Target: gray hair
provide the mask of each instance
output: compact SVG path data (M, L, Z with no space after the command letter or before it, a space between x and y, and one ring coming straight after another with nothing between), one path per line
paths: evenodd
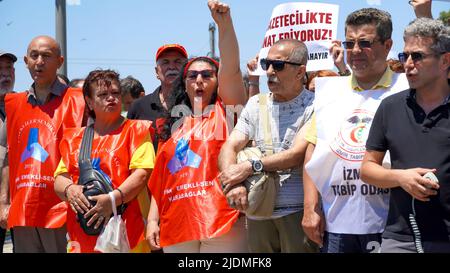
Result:
M293 48L292 52L289 58L289 60L293 62L297 62L305 65L307 64L308 56L308 51L306 45L302 42L298 40L294 39L285 39L281 40L279 40L273 44L276 45L290 44Z
M393 27L392 26L392 21L390 13L385 11L374 8L362 8L364 9L357 10L348 15L346 19L345 26L345 33L348 26L359 26L373 24L376 26L377 37L378 36L381 42L385 42L386 40L391 39L392 31Z
M405 29L403 38L414 37L420 36L421 37L428 37L433 39L433 45L429 48L437 54L448 52L450 52L450 27L444 25L441 20L436 20L428 18L419 18L412 21Z

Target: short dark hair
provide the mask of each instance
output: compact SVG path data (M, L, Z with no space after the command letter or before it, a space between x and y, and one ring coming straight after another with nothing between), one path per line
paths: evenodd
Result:
M142 92L146 93L140 81L131 76L128 76L120 81L121 91L121 95L124 96L129 93L133 99L135 99L139 98Z
M360 26L370 24L375 24L376 28L377 35L382 43L386 41L386 40L391 39L392 31L393 27L392 26L392 21L391 16L388 12L374 8L363 8L350 13L347 17L345 24L345 33L347 30L347 26Z
M84 83L84 79L80 78L74 78L76 79L72 79L69 83L69 86L72 87L77 87L79 83Z
M106 70L98 69L90 72L85 81L83 85L83 93L84 97L87 97L91 98L93 97L93 93L91 89L91 85L94 83L98 83L100 81L104 82L107 86L111 85L115 80L119 85L119 89L120 87L120 82L119 77L120 77L118 73L112 70ZM95 119L95 114L93 110L90 110L89 113L90 116ZM87 107L87 102L86 105Z

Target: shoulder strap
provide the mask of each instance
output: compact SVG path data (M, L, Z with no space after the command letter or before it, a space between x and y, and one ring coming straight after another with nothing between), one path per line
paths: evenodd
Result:
M94 131L92 126L87 126L84 132L82 139L78 161L80 177L79 178L79 184L84 184L88 183L94 179L95 177L93 170L91 159L92 143L93 141Z
M268 96L267 94L259 94L259 99L260 117L262 121L263 127L264 136L264 140L266 155L272 155L273 153L273 146L271 130L269 115L267 102Z
M79 166L81 166L81 162L89 160L90 162L91 157L92 145L94 134L94 130L92 126L87 126L84 132L82 139L79 156Z
M0 117L2 121L5 121L6 115L4 107L0 107Z

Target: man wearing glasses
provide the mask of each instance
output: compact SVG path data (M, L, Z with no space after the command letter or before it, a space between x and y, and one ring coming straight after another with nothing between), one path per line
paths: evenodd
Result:
M399 54L399 59L404 65L410 89L394 95L383 101L376 113L366 146L367 149L362 166L362 180L378 187L391 189L388 218L381 245L381 252L450 252L450 91L447 81L447 74L450 67L450 28L443 25L442 21L425 18L420 18L411 22L404 32L404 52ZM382 168L381 161L388 149L392 160L392 170ZM433 176L426 173L432 172L437 181L433 182ZM426 179L427 175L432 180Z
M393 73L387 66L386 59L393 43L391 38L392 28L391 16L387 12L372 8L365 8L352 13L346 18L345 31L345 40L342 44L346 52L347 62L352 70L352 75L347 77L319 78L316 83L315 114L305 137L309 143L305 158L305 171L303 177L305 198L302 225L309 238L320 245L324 253L361 253L378 251L381 241L381 233L384 228L387 215L389 191L367 185L360 180L360 170L365 148L365 142L376 110L381 100L390 95L408 88L404 74ZM339 52L343 55L343 50L336 50L340 43L334 43L331 52Z
M253 253L272 253L276 252L289 253L314 252L314 246L307 239L299 224L303 214L303 197L300 161L302 161L307 144L302 135L299 131L311 117L314 94L304 88L304 81L308 53L305 45L297 40L280 40L273 45L269 51L267 59L260 59L261 67L267 71L268 85L271 92L267 94L251 97L241 114L236 126L222 148L219 158L219 168L222 172L219 178L225 189L229 203L234 204L237 209L244 211L248 207L247 194L245 187L241 183L251 175L267 171L279 173L281 186L276 198L275 206L272 216L266 217L247 216L248 222L249 251ZM269 120L273 150L273 154L264 157L260 160L254 160L236 164L236 154L244 148L254 139L257 147L265 154L268 149L266 143L263 123L260 112L260 98L264 95L267 99L267 105L261 106L268 109ZM227 188L235 187L227 193Z

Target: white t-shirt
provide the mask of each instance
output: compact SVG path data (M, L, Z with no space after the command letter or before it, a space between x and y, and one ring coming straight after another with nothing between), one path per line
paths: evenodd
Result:
M376 111L382 99L408 88L408 83L404 74L392 74L392 84L387 88L383 88L375 90L355 91L351 88L349 77L316 78L316 92L315 109L317 132L317 143L313 154L305 169L315 184L322 197L322 203L326 221L326 230L333 233L346 234L366 234L381 233L384 229L387 216L389 200L389 190L376 188L363 182L360 178L360 170L365 151L365 145L372 121Z

